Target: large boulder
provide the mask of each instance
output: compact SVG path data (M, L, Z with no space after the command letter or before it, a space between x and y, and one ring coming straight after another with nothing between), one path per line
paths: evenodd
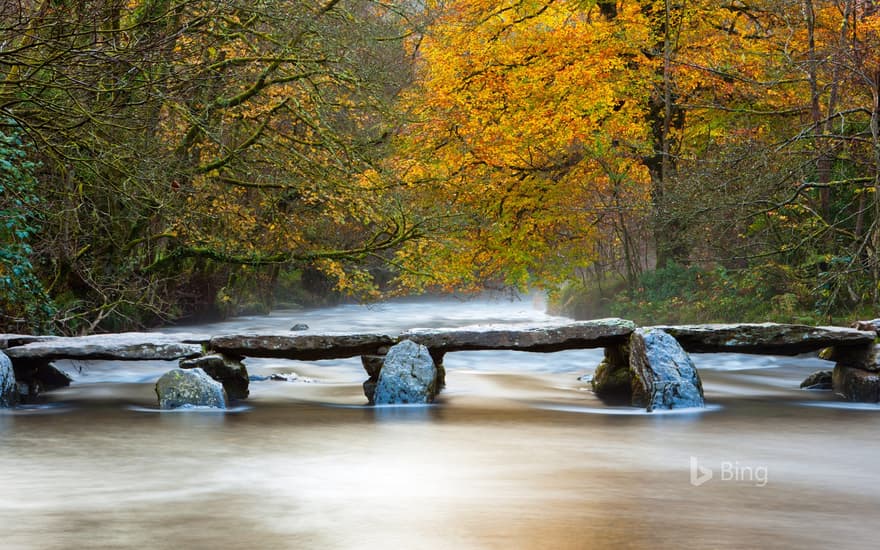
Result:
M839 395L850 401L873 403L880 402L880 373L868 371L839 364L834 369L832 376L833 391Z
M184 359L179 362L180 369L202 368L211 378L221 383L230 399L246 399L249 394L249 376L245 365L239 360L219 354L211 354L191 359Z
M6 408L15 406L19 400L19 394L14 371L11 360L0 350L0 408Z
M389 349L380 372L374 395L375 404L420 404L432 402L440 387L440 383L438 379L438 370L427 348L410 340L405 340Z
M226 407L227 397L222 384L216 381L200 368L184 369L178 368L170 371L159 378L155 387L161 409L173 409L185 406L198 406L222 408Z
M703 391L700 378L692 359L671 335L659 329L641 328L635 331L630 339L630 369L632 373L632 405L637 406L644 406L649 412L655 409L673 409L704 406Z

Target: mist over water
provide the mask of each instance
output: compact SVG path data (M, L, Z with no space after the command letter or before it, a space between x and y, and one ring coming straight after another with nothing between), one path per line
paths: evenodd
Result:
M460 352L446 355L447 387L432 407L366 407L361 385L366 376L358 359L306 362L265 359L246 360L251 375L287 374L292 381L254 381L250 398L229 412L157 412L153 383L174 363L67 362L60 365L75 378L72 387L50 394L48 406L0 412L0 547L7 549L133 548L678 548L852 548L876 546L875 518L880 514L880 480L875 463L879 451L880 407L845 405L826 392L798 390L802 378L831 364L812 357L783 358L726 354L694 354L705 387L707 410L652 414L603 405L577 377L592 372L602 356L601 349L543 354L512 352ZM554 320L531 301L432 299L276 313L178 330L215 333L284 330L303 322L313 331L395 331L418 327L452 327L480 323L535 323Z

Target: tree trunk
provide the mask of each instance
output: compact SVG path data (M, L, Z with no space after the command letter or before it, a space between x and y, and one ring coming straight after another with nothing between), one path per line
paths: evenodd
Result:
M872 247L873 301L875 305L880 303L880 262L878 256L878 250L880 250L880 231L878 231L878 222L880 222L880 68L876 68L874 74L873 91L873 106L870 127L873 147L874 165L874 176L873 213L874 219L871 225L871 238Z

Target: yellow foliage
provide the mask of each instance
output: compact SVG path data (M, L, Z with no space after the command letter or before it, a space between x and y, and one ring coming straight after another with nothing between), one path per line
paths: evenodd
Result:
M413 121L399 134L398 153L389 165L410 190L408 197L439 217L452 213L443 236L429 242L412 243L397 257L410 271L404 278L409 285L428 270L433 280L421 283L445 287L460 283L474 286L493 279L522 287L536 278L548 280L566 276L572 266L590 262L611 198L625 192L631 201L646 201L650 178L637 159L650 148L647 124L647 100L656 81L657 61L644 54L651 39L645 17L638 4L624 3L613 22L576 2L507 2L453 1L445 4L421 44L417 83L403 99Z

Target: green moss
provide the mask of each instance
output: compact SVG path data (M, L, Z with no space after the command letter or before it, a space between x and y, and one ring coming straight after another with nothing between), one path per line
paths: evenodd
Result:
M632 374L628 362L628 349L624 346L610 347L605 349L605 357L596 369L591 382L592 389L596 395L605 400L618 400L625 401L629 400L631 393L631 380Z

